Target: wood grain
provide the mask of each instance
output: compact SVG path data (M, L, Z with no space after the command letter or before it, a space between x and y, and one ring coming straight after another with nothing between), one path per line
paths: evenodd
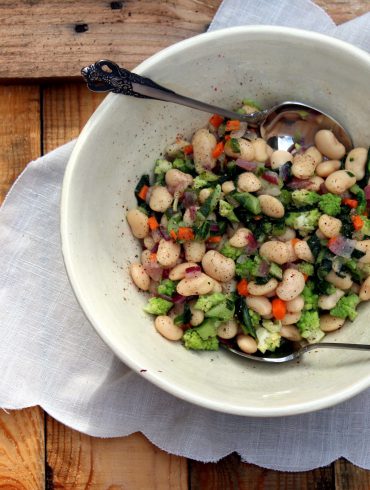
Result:
M36 407L22 410L23 411L12 411L8 413L0 410L0 488L10 490L42 490L44 487L45 470L44 437L44 416L42 410Z
M16 178L30 160L40 155L40 100L39 87L35 85L24 86L20 85L8 85L0 87L0 199L1 203L10 187Z
M362 469L350 463L343 458L335 462L335 490L370 490L370 471Z
M191 462L190 467L190 472L191 490L271 490L329 490L334 489L334 478L331 466L307 472L279 472L266 469L250 464L242 463L239 456L232 454L216 464L210 463L205 464L197 462Z
M222 0L126 0L115 4L122 4L122 8L112 9L109 1L87 0L76 2L72 0L5 0L0 3L0 36L1 42L0 75L1 79L59 77L79 77L81 67L103 58L113 59L124 66L130 69L161 49L181 40L205 31Z
M341 24L358 16L360 16L370 11L370 2L366 0L315 0L315 3L321 7L332 17L334 21L337 25Z
M55 489L60 488L77 490L88 489L167 490L187 490L187 464L185 459L170 455L154 447L145 437L138 433L128 437L112 439L100 439L87 436L72 430L49 418L47 433L47 454L49 469L48 481L52 481Z

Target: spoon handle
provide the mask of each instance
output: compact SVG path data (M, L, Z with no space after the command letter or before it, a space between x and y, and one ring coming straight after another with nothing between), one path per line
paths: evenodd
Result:
M353 350L365 350L363 351L369 350L370 352L370 345L366 344L362 344L342 343L328 343L323 342L323 343L311 344L304 346L301 350L302 353L319 348L346 349Z
M81 73L87 84L90 90L97 92L111 92L135 97L160 100L175 103L209 113L216 113L227 118L243 121L254 124L258 124L264 120L268 113L268 110L260 111L250 114L240 114L187 97L178 94L156 83L148 78L140 76L125 69L120 67L114 62L107 60L101 60L82 69Z

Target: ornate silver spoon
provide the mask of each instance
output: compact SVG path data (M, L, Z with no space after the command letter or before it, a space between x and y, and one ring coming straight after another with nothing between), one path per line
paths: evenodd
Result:
M178 94L156 83L148 78L140 76L127 70L108 60L101 60L82 69L81 73L91 90L97 92L111 92L135 97L160 100L175 103L210 113L215 113L230 119L235 119L246 122L252 126L259 126L261 135L274 149L288 149L301 140L307 146L312 145L315 133L320 129L331 129L338 140L346 147L347 151L353 148L352 140L348 132L337 121L327 114L309 105L294 101L285 101L271 108L249 114L241 114L187 97Z

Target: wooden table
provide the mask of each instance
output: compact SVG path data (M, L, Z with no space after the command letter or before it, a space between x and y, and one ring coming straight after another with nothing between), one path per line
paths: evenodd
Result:
M76 137L86 121L103 97L89 92L78 78L80 67L102 57L111 58L130 68L163 47L206 30L221 0L156 0L128 0L123 2L34 0L20 1L0 1L0 114L0 200L4 198L12 183L29 161ZM370 490L370 473L341 460L327 467L308 472L294 473L274 472L241 462L237 455L231 455L216 464L204 464L167 454L154 446L139 433L124 438L98 439L81 434L61 424L37 407L0 414L0 488L36 490L45 488L146 490L152 489L207 490L247 489ZM370 10L369 0L317 0L332 16L338 24Z

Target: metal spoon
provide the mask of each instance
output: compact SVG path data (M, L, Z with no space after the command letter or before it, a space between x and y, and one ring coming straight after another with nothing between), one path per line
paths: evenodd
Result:
M222 343L221 345L227 350L242 357L250 359L254 361L265 363L284 363L292 361L300 357L307 352L321 348L341 349L360 350L366 350L370 351L370 345L362 344L338 343L325 343L309 344L301 347L288 354L277 357L262 357L250 354L245 353L231 347L226 344Z
M142 98L155 99L175 103L210 113L215 113L228 118L243 121L253 126L258 126L262 137L275 149L291 149L295 143L302 143L306 146L312 145L315 133L320 129L330 129L341 143L345 145L347 152L353 148L353 144L350 135L337 121L327 114L311 106L299 102L289 101L283 102L271 108L249 114L241 114L180 95L156 83L150 79L138 75L120 67L114 62L107 60L101 60L82 69L81 73L91 90L97 92L112 92Z

